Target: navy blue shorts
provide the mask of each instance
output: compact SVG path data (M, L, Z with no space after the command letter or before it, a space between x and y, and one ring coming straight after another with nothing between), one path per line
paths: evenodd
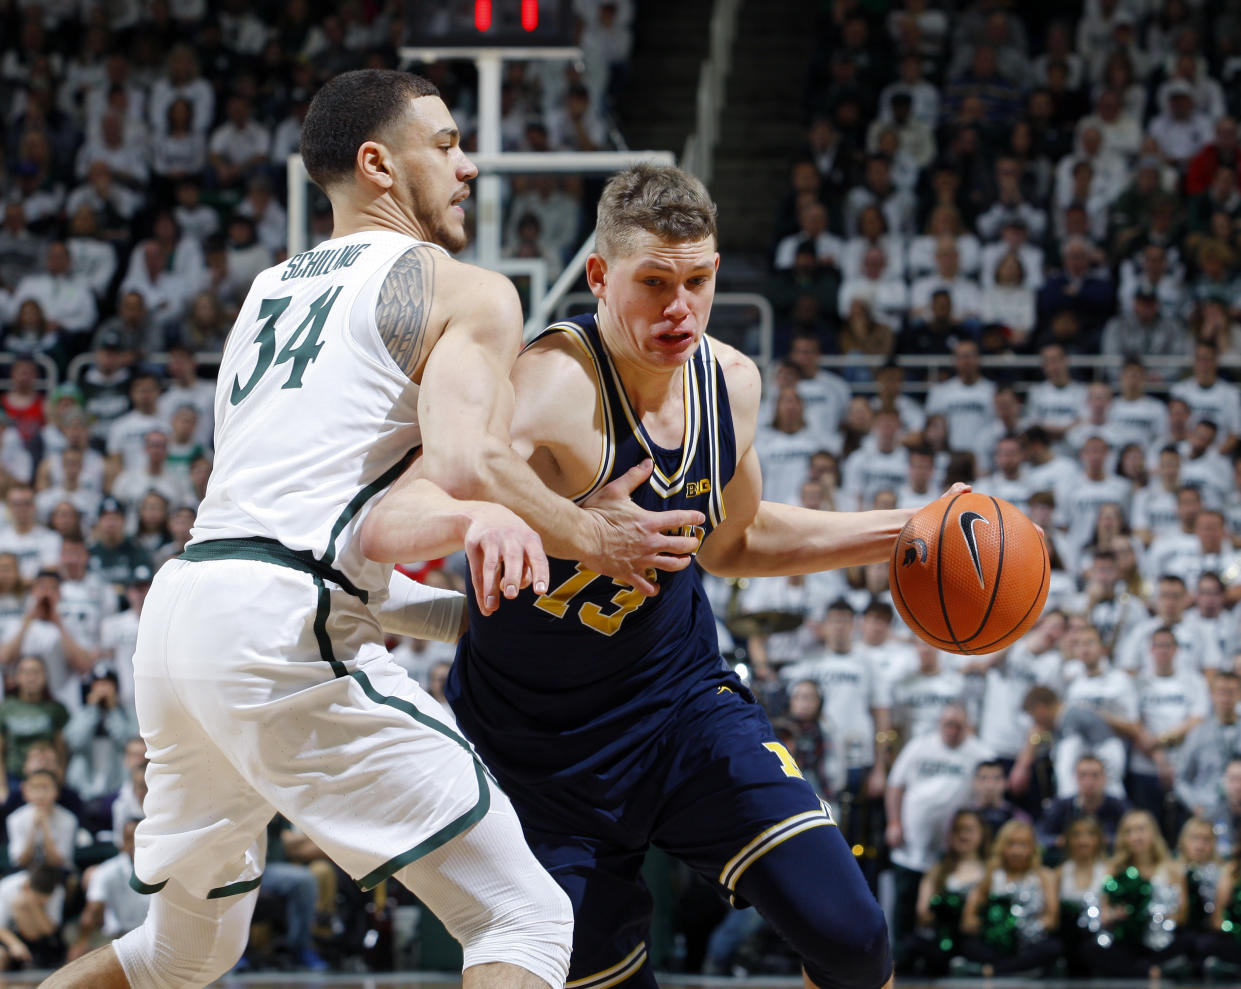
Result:
M651 755L645 769L623 792L600 790L593 779L534 786L506 782L502 765L492 767L516 808L531 849L568 894L574 906L575 928L568 989L604 989L625 982L627 986L656 985L645 957L652 901L639 873L650 843L681 859L735 903L753 902L778 931L808 914L823 918L828 911L831 924L849 925L859 903L874 911L874 900L856 862L827 810L776 736L763 709L750 698L723 686L688 702Z

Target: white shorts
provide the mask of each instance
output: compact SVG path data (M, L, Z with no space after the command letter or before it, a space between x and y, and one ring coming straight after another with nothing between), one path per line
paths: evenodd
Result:
M264 864L266 824L277 811L296 824L364 888L371 888L462 832L484 816L494 800L507 805L445 710L388 657L377 621L358 598L311 574L273 563L231 559L191 562L177 558L160 569L144 605L134 660L137 713L150 758L143 820L136 834L135 873L136 886L151 893L173 877L195 895L212 898L241 893L258 886Z

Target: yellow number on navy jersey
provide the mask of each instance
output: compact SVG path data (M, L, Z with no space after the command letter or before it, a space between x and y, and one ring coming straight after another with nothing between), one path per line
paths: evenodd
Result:
M578 619L584 625L602 634L610 636L616 633L627 615L641 606L646 597L640 592L617 579L611 582L620 589L611 599L611 603L617 607L615 611L605 614L599 605L590 601L584 602L578 610ZM563 618L568 611L571 601L590 584L601 576L578 563L574 574L551 591L535 600L535 606L558 618ZM646 576L652 580L656 579L656 571L648 570Z
M585 568L580 562L576 568L575 574L551 591L535 600L535 606L551 614L557 618L563 618L568 609L570 600L601 575Z
M778 741L763 742L764 747L771 752L778 758L785 775L789 777L804 778L796 762L785 746Z

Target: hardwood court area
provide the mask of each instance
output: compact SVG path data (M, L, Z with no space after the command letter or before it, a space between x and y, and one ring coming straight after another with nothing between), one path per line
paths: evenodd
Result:
M227 977L214 984L223 989L241 989L252 986L267 989L458 989L461 980L442 973L393 973L362 975L325 973L319 975L266 972ZM980 979L907 980L898 982L898 989L1174 989L1233 989L1227 983L1178 982L1135 980L1039 980L998 978L989 980ZM669 989L800 989L802 980L789 977L755 977L746 979L679 975L664 975L659 978L660 985ZM0 973L0 989L34 989L46 973Z

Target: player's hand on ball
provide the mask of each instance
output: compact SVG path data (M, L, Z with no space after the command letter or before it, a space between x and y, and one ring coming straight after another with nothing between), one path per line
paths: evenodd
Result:
M498 607L500 594L509 599L515 598L520 589L530 585L537 594L546 593L549 576L548 562L539 535L512 511L497 504L480 502L470 510L471 522L465 536L464 547L468 559L476 600L482 613L490 616Z
M591 570L630 584L642 594L652 596L658 592L658 585L646 575L646 570L679 571L688 566L700 540L698 536L680 535L690 527L703 525L705 518L701 512L689 510L651 512L641 508L631 499L631 493L647 481L653 468L652 460L647 459L604 487L584 503L583 507L594 516L597 531L596 548L582 557L582 563Z

